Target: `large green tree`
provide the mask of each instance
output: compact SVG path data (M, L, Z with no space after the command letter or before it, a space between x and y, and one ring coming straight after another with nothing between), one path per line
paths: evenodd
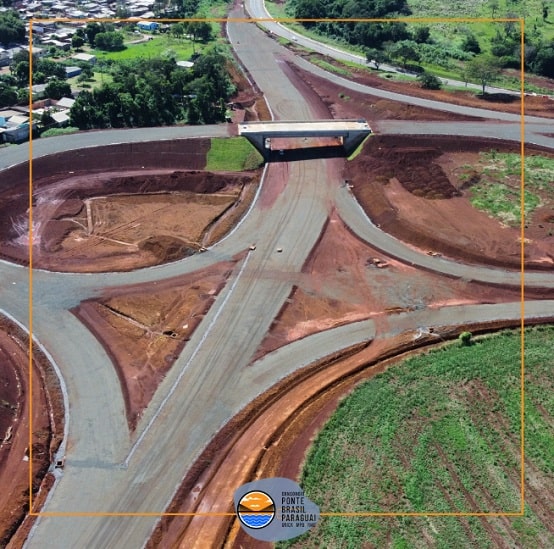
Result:
M16 88L10 86L3 82L0 82L0 107L6 107L11 106L17 103L18 97Z
M549 78L554 78L554 44L553 46L541 48L538 48L532 66L534 72Z
M482 87L482 92L484 96L486 86L495 81L498 77L500 73L500 66L498 60L494 57L488 54L484 54L475 57L467 62L465 72L466 77L477 80Z
M45 90L46 94L49 98L58 100L65 96L71 96L71 90L70 85L66 82L62 80L56 78L49 81L47 85Z
M400 59L402 63L404 68L406 68L408 61L419 61L420 57L417 49L417 45L414 41L408 40L402 40L402 41L395 43L389 48L388 53L392 58Z
M113 31L111 32L100 32L95 35L94 41L94 45L98 48L105 51L117 51L121 50L125 48L124 44L123 35L119 32Z
M20 18L17 12L10 10L4 12L0 12L0 44L7 45L12 42L19 43L23 42L25 38L25 27L24 23Z

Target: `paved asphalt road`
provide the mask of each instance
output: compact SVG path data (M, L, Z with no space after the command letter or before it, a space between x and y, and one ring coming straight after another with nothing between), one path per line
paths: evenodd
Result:
M99 275L64 275L37 271L34 275L34 332L61 366L69 392L71 420L66 468L44 512L163 512L189 465L222 425L255 396L297 367L319 356L373 336L372 322L358 323L316 335L271 354L251 368L245 368L295 281L295 276L314 243L327 216L328 206L335 200L344 219L363 237L387 249L391 247L402 257L407 248L369 224L346 189L336 190L336 177L325 160L288 163L288 184L270 209L255 208L233 235L206 253L174 264L134 272ZM205 266L246 248L255 239L258 248L237 265L236 270L155 395L133 438L126 429L119 385L111 364L96 339L66 310L102 287L163 278ZM27 546L31 547L142 547L158 517L41 517ZM276 116L285 119L313 119L307 104L282 72L281 58L289 54L252 24L229 24L229 33L239 56L267 97ZM49 154L68 146L75 148L128 140L164 139L198 130L201 135L226 135L227 127L168 128L80 134L66 139L56 138L35 141L35 154ZM474 319L518 318L519 303L483 306L465 306L400 315L390 330L397 331ZM0 299L3 307L28 326L26 269L0 262ZM466 266L412 253L416 264L429 265L440 271L454 269L457 276L467 276ZM517 284L518 274L475 267L469 277L478 279L511 276ZM527 312L547 317L553 309L551 302L528 303ZM17 163L18 146L0 150L0 165ZM526 275L527 282L552 285L552 277ZM271 184L272 174L283 165L268 166L266 184ZM487 124L473 126L480 134ZM282 245L283 253L274 253Z
M367 66L368 64L365 56L353 54L342 50L336 47L322 43L307 37L292 30L280 23L273 21L260 21L260 24L275 35L283 37L309 49L334 58L339 60L356 63L362 65ZM248 11L252 18L259 19L270 19L271 17L265 6L265 0L248 0L247 5ZM444 85L449 86L465 87L471 89L481 92L483 86L476 84L468 83L452 79L441 78ZM487 86L485 90L489 93L505 93L513 95L520 95L519 91L508 90L491 86ZM396 67L383 63L380 66L380 70L390 72L405 74L415 77L416 75L408 73Z

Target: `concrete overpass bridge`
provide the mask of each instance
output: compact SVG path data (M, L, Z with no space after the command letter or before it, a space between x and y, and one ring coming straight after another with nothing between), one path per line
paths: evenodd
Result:
M350 154L372 131L365 119L351 120L346 120L293 121L244 122L238 125L238 133L248 139L266 159L271 156L271 151L288 149L291 147L272 146L272 142L284 138L302 139L315 138L336 138L335 142L328 141L328 146L342 146L346 154Z

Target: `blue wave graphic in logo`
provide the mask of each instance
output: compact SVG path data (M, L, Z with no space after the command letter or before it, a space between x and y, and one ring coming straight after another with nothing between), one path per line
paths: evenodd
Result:
M248 514L242 513L240 515L241 520L248 526L252 528L262 528L268 525L271 521L274 515L272 512L268 514L264 513Z

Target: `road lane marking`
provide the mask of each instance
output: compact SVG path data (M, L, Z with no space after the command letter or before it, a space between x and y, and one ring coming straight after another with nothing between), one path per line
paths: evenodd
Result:
M132 446L127 456L120 467L127 468L131 459L155 421L159 416L162 410L175 391L182 378L190 365L195 358L204 343L210 334L220 315L223 309L233 293L235 288L239 281L252 254L248 254L245 259L243 264L236 278L233 282L227 294L222 302L193 352L183 367L177 378L144 429L139 437Z

